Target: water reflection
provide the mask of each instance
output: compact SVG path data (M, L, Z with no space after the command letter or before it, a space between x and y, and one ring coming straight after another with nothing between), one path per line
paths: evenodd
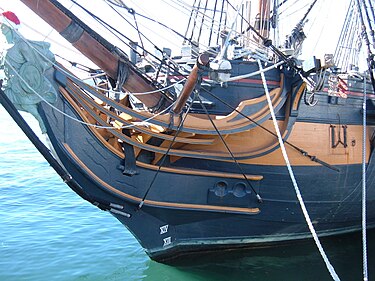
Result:
M310 281L323 280L333 280L330 275L314 243L311 241L275 248L269 248L217 254L212 254L183 260L173 266L165 265L150 261L145 271L143 280L160 280L164 281L175 280L229 281L249 280L264 281L274 281L286 280L290 281L299 280ZM362 250L361 233L346 235L338 237L322 239L322 243L330 260L341 280L363 280L362 267ZM368 264L370 280L374 280L371 276L375 267L375 231L373 230L368 232Z

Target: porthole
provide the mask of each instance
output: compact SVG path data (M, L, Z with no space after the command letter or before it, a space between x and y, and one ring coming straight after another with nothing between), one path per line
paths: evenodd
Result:
M246 185L243 183L239 183L235 184L235 185L233 189L233 195L237 197L243 197L245 196L247 192L246 191Z
M220 181L216 183L214 187L214 192L216 196L220 197L224 197L228 192L228 184L224 181Z

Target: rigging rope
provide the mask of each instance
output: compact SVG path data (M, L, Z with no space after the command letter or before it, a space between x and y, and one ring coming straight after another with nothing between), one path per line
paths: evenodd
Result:
M128 12L134 16L136 15L153 22L164 27L165 28L171 31L180 37L186 40L190 41L190 40L180 33L167 25L162 23L147 16L141 14L135 11L134 9L127 6L125 4L121 5L114 4L113 1L109 0L104 0L118 7L126 9ZM159 48L157 48L156 44L154 44L151 42L157 50L162 50ZM148 40L149 40L146 36L141 33L144 38L145 38ZM137 28L130 24L133 28L137 30ZM115 8L114 10L119 14L117 10ZM70 0L73 1L75 0Z
M21 81L35 94L50 107L64 116L72 120L84 125L90 126L95 128L106 129L117 129L112 126L101 126L94 124L88 123L80 120L67 114L59 109L49 102L42 96L33 89L29 84L17 71L4 57L4 60L7 64ZM128 125L126 126L118 127L118 129L123 129L130 128L138 125L141 123L146 123L150 121L158 116L167 112L175 103L172 103L172 104L162 111L157 114L156 114L149 118L144 120L141 122L137 122L137 124Z
M371 36L373 44L373 47L375 47L375 36L374 27L371 20L369 13L369 11L366 5L366 1L364 0L362 0L364 8L364 9L366 16L369 30L370 30L369 32Z
M255 194L257 199L259 203L262 203L263 201L261 197L257 191L255 189L247 177L244 170L243 169L240 164L235 157L233 153L226 142L224 138L215 124L206 107L203 103L201 98L199 96L198 99L200 103L200 104L204 110L212 125L217 133L223 144L227 150L235 164L241 172L245 180Z
M339 281L340 280L333 267L328 259L320 242L311 220L304 202L301 194L289 160L284 143L284 142L279 129L276 118L271 99L266 80L264 73L261 73L261 75L266 96L272 119L278 138L280 146L281 151L285 161L291 179L301 208L311 233L330 274L335 281ZM258 64L261 71L263 67L260 60L258 60Z
M374 56L371 50L370 44L368 36L364 19L361 9L360 0L356 0L357 4L358 11L361 24L362 28L362 32L363 40L364 40L367 47L367 53L368 57L367 59L368 69L371 80L372 85L375 92L375 82L374 71L375 67L373 59L374 59Z
M363 144L362 161L362 235L363 257L363 280L368 281L368 277L367 254L367 248L366 225L366 120L367 108L366 104L367 94L367 89L366 76L364 76L364 84L363 107L363 141L362 146Z
M231 77L228 80L228 82L230 82L243 79L250 77L255 76L268 71L272 69L276 68L285 63L284 61L281 61L279 62L261 70L255 71L254 72L242 75Z
M277 137L275 133L272 132L257 122L253 120L232 106L222 99L213 94L209 91L204 88L201 89L206 92L213 97L233 110L239 114L270 134ZM318 163L335 171L339 171L337 168L321 160L317 157L309 154L309 153L287 141L284 142L289 145L296 150L301 153L304 157L308 157L310 160ZM71 74L67 72L54 62L51 62L48 58L44 58L51 63L57 68L64 73L69 77L73 77L75 79ZM29 45L29 47L33 49L37 52L43 57L45 56L27 42L27 41L17 30L13 30ZM101 128L99 127L103 127L92 124L87 124L71 116L67 116L68 118L73 119L86 125ZM143 121L147 122L164 113L169 107L158 114ZM165 89L172 86L182 82L184 80L180 80L174 84L167 87ZM136 95L153 93L151 92L147 92L145 93L135 93ZM98 87L93 87L100 90L109 91L106 89L102 89ZM260 72L264 72L267 68L260 71ZM153 91L156 92L162 90L162 89ZM64 114L64 111L59 113ZM114 92L113 90L108 92ZM102 128L107 128L106 126ZM269 67L273 68L274 66ZM248 74L251 76L252 74Z
M216 12L217 4L218 0L215 0L214 10L213 13L211 27L211 31L209 37L208 44L210 47L211 43L212 35L215 21L215 17L217 10Z
M201 24L199 30L198 38L197 39L198 43L200 42L200 38L202 33L203 25L204 27L204 22L206 17L207 9L208 1L210 0L206 0L205 6L204 9L203 16L201 20Z
M277 134L276 134L254 120L237 109L221 98L211 93L211 92L204 88L202 88L202 90L231 109L238 114L251 122L257 126L271 135L277 138ZM341 171L340 170L334 166L328 163L321 160L317 157L313 155L311 155L306 151L287 141L288 140L283 140L283 141L297 151L303 156L309 158L311 162L312 161L318 163L323 166L333 170L337 172ZM262 73L262 71L259 72Z
M194 10L195 9L191 9L189 18L187 26L184 37L187 38L187 35L188 31L192 18ZM195 4L197 0L194 0L193 6L195 6ZM187 43L186 42L186 39L184 39L183 44Z
M224 13L224 6L225 2L224 4L225 1L223 0L222 2L220 16L219 21L219 25L220 23L219 27L222 26L222 22ZM220 38L220 36L219 31L217 34L216 42L217 46ZM224 27L221 28L224 28L225 26L225 25L224 23Z
M373 5L372 0L368 0L371 13L372 17L372 21L374 22L375 25L375 13Z
M144 49L143 54L145 57L146 53L142 38L142 33L141 33L138 25L138 21L137 20L135 11L132 9L128 10L129 13L133 15L134 22L135 22L136 31L137 31L140 42L141 42L142 49L143 51Z
M108 23L100 18L78 3L74 0L69 0L74 3L99 23L118 39L132 50L140 55L141 55L129 42L133 42L132 40ZM132 24L121 14L113 7L107 3L109 7L113 10L125 21L134 29L137 30L138 34L147 40L157 50L161 53L164 54L163 59L167 57L164 51L155 44L147 37L142 33L141 33L137 27ZM130 13L134 15L138 15L142 17L155 22L172 31L180 36L182 36L178 32L163 24L152 19L135 12L134 9L130 8L126 6L120 6L113 3L113 1L107 0L103 0L117 6L127 9ZM164 61L157 56L151 52L149 52L142 46L143 52L143 56L146 52L149 56L144 56L144 59L152 66L154 66L152 61L147 57L150 56L161 63ZM173 63L171 65L174 71L179 72L182 68L172 60L169 60ZM144 74L148 80L152 80L152 78ZM123 38L129 41L125 42Z
M187 40L191 43L193 38L194 32L194 30L197 24L198 13L199 11L201 0L199 0L198 5L198 7L194 10L196 11L195 16L193 22L193 26L191 32L190 38Z
M57 62L52 61L32 45L29 43L27 39L22 36L16 29L13 29L14 33L15 31L19 37L32 49L39 54L42 58L50 63L56 68L58 69L66 75L71 78L76 79L76 77L70 73L65 70L64 68L60 67L61 66L55 63ZM134 96L146 95L161 92L169 89L181 83L187 79L185 78L182 79L168 86L161 88L156 89L151 91L134 93L129 92L125 93ZM87 85L97 90L109 93L119 94L124 92L119 91L115 91L110 89L102 88L94 85L90 85L86 83L86 85ZM67 60L68 62L73 63L71 62ZM61 56L58 57L62 58Z
M170 143L166 152L163 156L161 160L157 170L153 178L150 183L150 184L145 193L141 201L138 206L138 209L141 209L144 204L145 200L155 181L160 172L163 165L167 158L169 152L172 148L173 144L174 144L176 139L179 134L188 115L192 105L195 100L195 95L191 102L188 106L187 110L179 125L175 134L173 137L172 141Z
M354 7L354 0L351 0L344 22L336 48L334 55L334 59L335 63L342 71L349 70L350 64L358 66L358 56L360 49L361 39L359 35L360 25L358 17L356 14L358 11Z

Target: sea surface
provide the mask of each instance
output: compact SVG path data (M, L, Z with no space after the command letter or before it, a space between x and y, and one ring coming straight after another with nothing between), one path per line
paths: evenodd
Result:
M287 281L294 280L305 281L332 280L315 245L311 242L273 249L263 249L219 255L203 256L185 261L175 266L161 264L150 260L133 236L111 215L96 208L80 198L66 186L36 150L2 107L0 107L0 281L50 281L54 280L65 281L122 280L126 281L141 280L185 281L189 280L226 280ZM341 280L363 280L362 267L362 242L360 233L321 240L330 260ZM368 231L368 264L370 280L375 280L375 231ZM26 116L33 128L39 128L36 121Z

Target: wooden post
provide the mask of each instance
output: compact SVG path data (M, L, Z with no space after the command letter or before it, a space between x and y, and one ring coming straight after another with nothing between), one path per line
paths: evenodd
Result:
M181 113L183 108L195 87L196 84L199 76L199 67L202 66L206 66L209 62L209 58L208 54L201 54L197 59L197 61L189 75L180 94L177 99L176 102L171 111L176 115Z

